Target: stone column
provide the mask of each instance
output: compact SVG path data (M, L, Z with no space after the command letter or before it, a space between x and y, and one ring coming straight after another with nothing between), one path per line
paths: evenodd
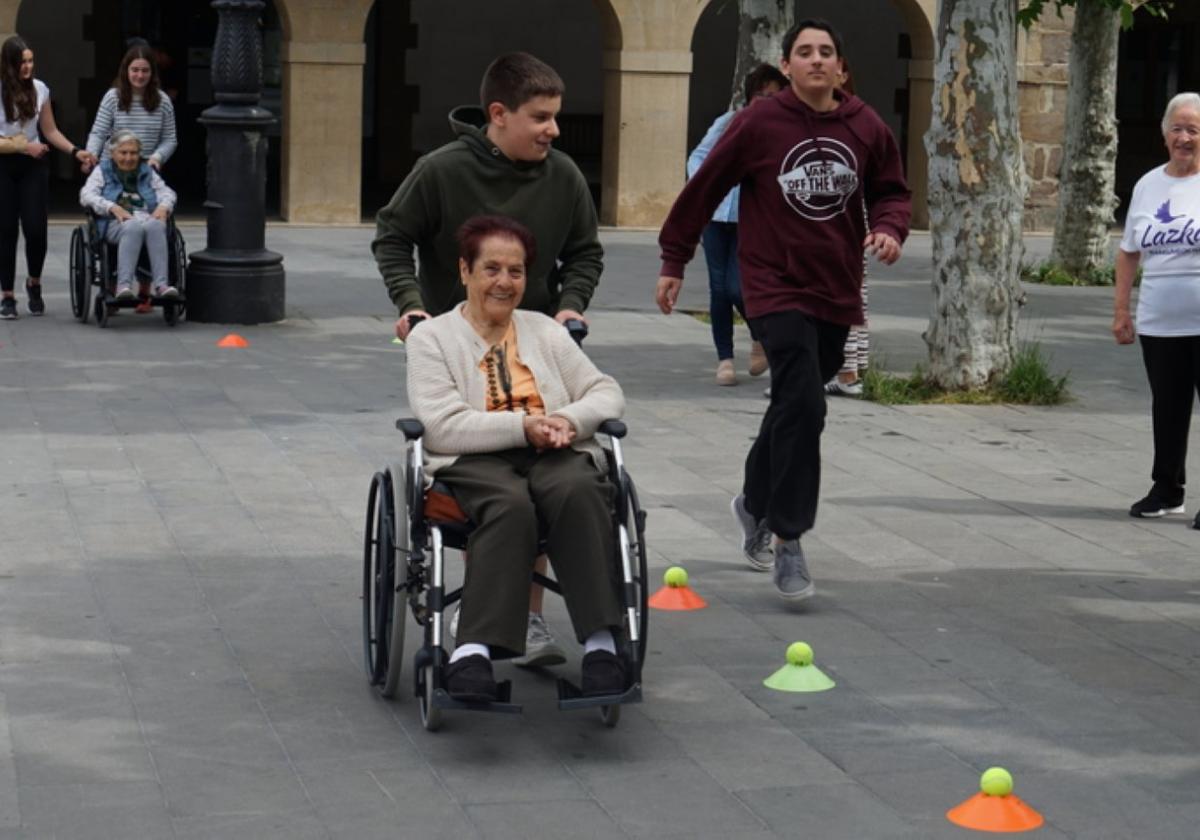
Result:
M265 249L265 197L267 142L264 130L275 122L275 117L259 105L262 85L262 42L257 23L265 4L262 0L213 0L212 6L220 15L211 68L215 105L205 110L199 120L207 128L207 248L191 255L186 287L188 319L203 322L252 324L282 320L285 316L283 256Z
M688 51L605 51L603 59L605 112L601 219L604 224L639 227L657 227L665 217L684 182L686 157L687 109L692 56Z
M1025 206L1024 229L1034 231L1053 230L1056 212L1067 106L1067 71L1074 11L1064 8L1062 18L1048 13L1022 38L1018 55L1020 121L1028 189Z
M284 46L283 115L283 146L281 164L281 202L283 215L291 222L357 224L361 219L363 66L365 62L365 43L289 42Z
M907 168L906 177L912 193L912 206L911 229L929 229L928 193L928 158L923 139L931 124L933 89L933 61L912 59L909 63L909 96Z

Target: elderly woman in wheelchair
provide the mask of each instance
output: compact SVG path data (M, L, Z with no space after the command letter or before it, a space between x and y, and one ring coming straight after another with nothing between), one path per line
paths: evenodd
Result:
M604 453L592 438L604 420L621 416L625 400L617 382L599 371L559 324L545 315L516 309L524 293L527 267L533 262L535 243L527 228L502 216L472 218L459 229L460 275L467 292L465 303L412 329L408 342L408 391L411 408L424 426L426 471L451 488L455 499L475 525L466 545L472 561L467 565L457 643L444 672L445 690L456 700L491 702L499 697L491 661L524 652L529 582L541 534L579 641L584 647L581 687L584 696L617 695L628 689L630 664L618 652L616 632L623 619L614 575L613 490L602 469Z
M141 161L141 142L131 130L120 130L109 141L110 156L93 169L80 193L80 204L97 215L101 234L109 243L116 244L118 254L116 298L123 301L133 298L137 267L144 246L150 261L153 295L158 298L178 297L178 290L169 279L169 259L166 224L176 202L176 195L153 168Z

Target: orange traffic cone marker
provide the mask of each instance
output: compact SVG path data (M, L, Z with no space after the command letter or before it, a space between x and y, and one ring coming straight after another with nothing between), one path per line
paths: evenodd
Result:
M226 348L245 348L249 346L249 342L238 334L234 333L230 333L219 340L216 344L217 347Z
M982 774L980 782L981 791L947 812L946 816L952 822L964 828L995 833L1014 833L1032 830L1042 826L1044 822L1042 815L1012 794L1013 782L1011 774L1003 768L991 767Z
M707 602L692 590L688 585L688 573L681 567L675 566L668 568L664 575L664 587L659 590L648 599L649 606L657 609L670 610L692 610L701 609L707 607Z
M791 692L821 692L835 687L836 683L813 664L813 651L810 645L802 641L791 643L786 652L787 663L764 681L764 685L775 690Z

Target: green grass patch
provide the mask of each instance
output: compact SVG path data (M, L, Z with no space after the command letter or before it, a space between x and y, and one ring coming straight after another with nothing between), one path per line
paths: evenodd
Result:
M1023 263L1020 269L1020 275L1023 282L1056 286L1112 286L1115 282L1115 264L1109 263L1099 267L1087 269L1081 274L1073 274L1057 264L1047 261L1040 263ZM1140 267L1133 285L1139 285L1142 273Z
M983 388L967 390L946 390L934 383L924 368L918 365L911 374L904 376L886 373L874 359L863 378L864 399L888 405L931 404L981 405L992 404L1060 405L1071 399L1067 386L1069 374L1055 375L1050 372L1048 361L1037 342L1021 344L1010 372Z
M686 314L705 324L711 325L711 313L707 310L681 310ZM733 315L734 325L744 325L745 322L735 308Z

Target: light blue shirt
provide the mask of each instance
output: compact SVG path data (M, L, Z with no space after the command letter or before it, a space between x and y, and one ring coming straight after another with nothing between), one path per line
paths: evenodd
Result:
M689 179L694 175L723 134L736 112L730 111L717 118L709 128L699 144L688 157L686 171ZM738 223L738 207L740 188L735 186L725 197L717 208L712 217L713 221L732 223Z

